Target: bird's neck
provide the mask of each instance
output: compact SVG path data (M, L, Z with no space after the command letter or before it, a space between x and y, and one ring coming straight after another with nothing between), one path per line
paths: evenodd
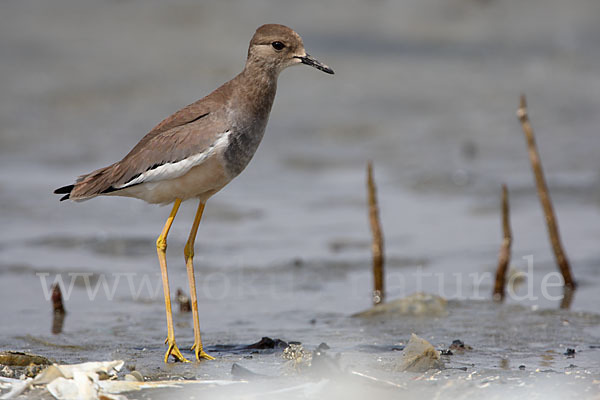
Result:
M247 63L243 71L235 78L236 82L234 95L232 99L237 103L238 110L244 110L243 113L253 119L259 119L268 118L276 93L278 72L268 68L262 68L262 66L254 63Z

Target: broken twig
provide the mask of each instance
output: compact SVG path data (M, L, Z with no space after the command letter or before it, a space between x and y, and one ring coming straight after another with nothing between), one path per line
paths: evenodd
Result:
M62 293L59 285L55 283L52 287L52 291L51 298L53 305L53 312L56 314L65 314L66 312L64 306L62 297Z
M561 273L563 277L565 286L571 289L575 289L576 285L572 277L569 262L561 244L559 231L551 200L542 169L541 160L538 152L532 127L528 115L525 95L521 95L519 108L517 114L522 126L527 142L529 156L533 171L535 176L538 194L545 216L548 231L552 247Z
M62 333L66 312L63 301L62 294L61 290L59 285L55 283L52 287L52 291L51 298L53 306L53 320L51 330L52 334L58 334Z
M510 223L510 214L507 185L503 184L502 187L502 202L501 206L502 212L502 220L503 238L500 250L493 294L493 299L496 301L503 301L505 294L505 278L509 263L510 263L512 238Z
M178 288L176 294L176 299L178 303L180 308L180 312L184 313L187 312L191 312L192 308L191 307L191 303L190 299L181 288Z
M373 238L372 241L373 269L374 283L373 302L374 306L383 303L385 298L384 293L384 244L382 231L379 216L379 211L375 184L373 176L372 162L369 162L367 168L367 182L368 194L369 216L370 224Z

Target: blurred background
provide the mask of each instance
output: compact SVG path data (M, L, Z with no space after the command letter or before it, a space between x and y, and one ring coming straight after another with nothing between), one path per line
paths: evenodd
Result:
M489 300L501 237L499 189L506 182L511 195L514 268L527 270L526 256L533 256L537 298L518 303L555 309L561 301L539 295L539 283L547 273L556 271L516 109L520 94L525 93L566 251L579 287L571 309L596 312L600 298L600 160L600 3L596 0L406 0L258 1L54 0L1 1L0 6L0 298L3 316L0 345L39 347L24 335L50 335L50 307L43 293L60 273L68 288L72 273L89 273L94 284L103 274L112 285L118 274L132 274L134 287L139 288L145 275L155 292L132 296L128 281L123 276L112 299L101 288L93 301L79 279L66 302L68 312L62 341L119 342L129 351L132 338L162 355L164 313L154 243L170 209L123 198L102 198L82 203L59 203L52 189L71 183L75 177L121 159L142 136L165 117L205 95L242 70L249 41L258 25L281 22L301 34L308 52L335 70L334 77L301 66L284 71L264 141L246 171L209 202L197 239L196 266L202 323L207 343L249 341L273 331L289 338L312 318L338 318L371 305L370 238L366 206L365 169L368 159L374 162L388 262L388 298L400 297L421 289L448 298ZM187 284L182 252L197 204L185 203L169 236L168 260L172 291ZM425 280L420 289L407 277L420 270L447 278ZM191 323L182 318L176 335L191 341ZM86 358L104 349L92 346L72 357ZM469 274L490 274L479 284L473 284ZM463 279L458 293L456 275Z

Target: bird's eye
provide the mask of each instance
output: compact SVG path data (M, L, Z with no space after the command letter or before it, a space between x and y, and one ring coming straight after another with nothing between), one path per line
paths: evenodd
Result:
M285 46L282 42L278 41L276 41L272 43L272 47L276 50L278 51L282 50Z

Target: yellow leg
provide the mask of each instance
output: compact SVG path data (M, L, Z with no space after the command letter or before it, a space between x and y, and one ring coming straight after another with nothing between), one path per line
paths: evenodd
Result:
M203 202L200 202L190 233L189 237L184 250L185 257L191 296L194 330L194 344L191 349L195 350L196 360L205 359L211 360L215 358L204 352L201 339L198 310L196 290L193 261L194 253L194 245L197 232L202 216L205 205Z
M167 318L167 324L168 334L165 343L169 344L164 358L164 362L167 363L170 355L174 356L178 361L189 362L180 352L176 344L175 340L173 324L171 303L166 261L166 252L167 244L166 239L181 202L181 200L177 199L174 204L171 212L159 237L156 242L157 252L161 270L163 286L163 290L165 299L165 306Z

